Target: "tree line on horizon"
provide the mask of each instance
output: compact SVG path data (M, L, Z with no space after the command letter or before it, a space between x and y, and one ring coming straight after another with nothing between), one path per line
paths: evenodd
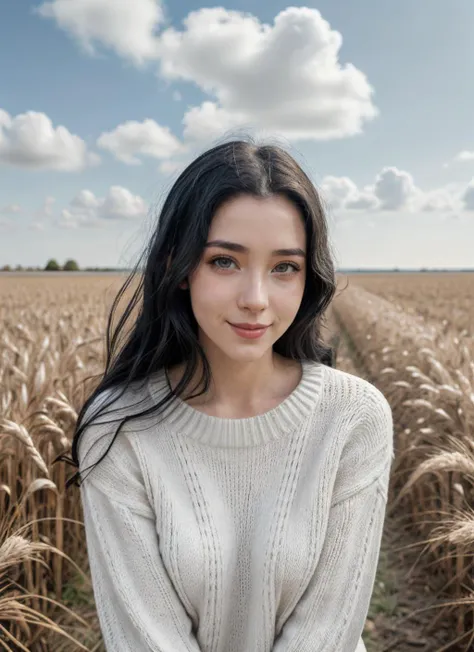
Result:
M76 260L72 259L67 259L62 267L58 262L53 258L49 259L44 267L38 266L23 266L19 264L14 267L7 264L2 267L0 271L79 271L80 269L79 265Z
M31 271L68 271L72 272L77 271L127 271L120 268L106 267L86 267L81 269L78 263L75 259L67 259L63 265L60 265L56 259L53 258L48 260L45 266L23 266L19 264L14 267L8 264L7 264L0 268L0 271L6 272Z

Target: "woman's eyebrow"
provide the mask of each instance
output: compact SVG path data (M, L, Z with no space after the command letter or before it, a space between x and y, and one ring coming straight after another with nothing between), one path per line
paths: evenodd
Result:
M205 243L205 248L214 247L219 247L233 251L243 253L248 253L249 249L243 245L223 240L216 240ZM284 248L271 251L273 256L296 256L305 257L306 255L302 248Z

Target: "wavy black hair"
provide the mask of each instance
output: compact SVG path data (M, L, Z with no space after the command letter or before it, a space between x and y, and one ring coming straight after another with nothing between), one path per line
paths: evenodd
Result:
M175 396L182 397L190 382L195 376L200 358L203 371L200 383L204 388L196 397L208 391L212 377L210 366L198 339L198 325L194 316L188 291L178 287L197 267L202 256L213 216L221 205L232 198L245 194L260 198L283 195L298 208L305 225L307 240L306 284L300 307L294 320L287 330L274 344L274 351L289 359L318 361L329 366L334 364L334 349L323 342L321 331L325 318L324 314L336 292L337 282L328 236L328 228L322 200L311 180L294 158L281 146L273 144L257 144L251 137L221 143L204 152L188 165L173 184L163 204L155 230L133 270L116 295L108 318L106 338L107 346L106 368L100 381L79 412L72 443L72 458L62 455L54 461L64 460L79 469L78 446L80 436L100 411L81 423L92 402L105 390L122 387L122 396L132 382L145 381L152 374L164 369L170 388L169 393L157 404L141 412L126 415L121 422L110 445L96 464L104 458L123 425L131 419L163 411ZM114 313L121 297L139 273L143 275L113 334L111 328ZM130 315L137 307L138 315L121 350L116 353L119 338ZM180 363L186 363L184 373L178 385L172 390L167 370ZM66 489L73 483L79 486L80 470L66 481Z

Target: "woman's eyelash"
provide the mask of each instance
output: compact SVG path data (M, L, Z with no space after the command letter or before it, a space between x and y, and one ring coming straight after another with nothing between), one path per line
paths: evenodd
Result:
M225 256L217 256L210 260L209 263L210 265L218 268L219 269L229 269L229 267L220 267L217 265L215 265L216 261L221 260L229 261L238 264L232 258ZM277 267L284 265L288 265L292 267L295 273L301 270L301 267L297 264L293 262L288 261L286 262L282 262L277 265Z

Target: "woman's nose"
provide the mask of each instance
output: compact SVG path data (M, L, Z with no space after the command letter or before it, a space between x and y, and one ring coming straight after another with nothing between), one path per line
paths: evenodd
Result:
M240 294L240 307L250 309L255 311L265 309L268 305L268 289L266 281L259 276L255 275L244 280Z

